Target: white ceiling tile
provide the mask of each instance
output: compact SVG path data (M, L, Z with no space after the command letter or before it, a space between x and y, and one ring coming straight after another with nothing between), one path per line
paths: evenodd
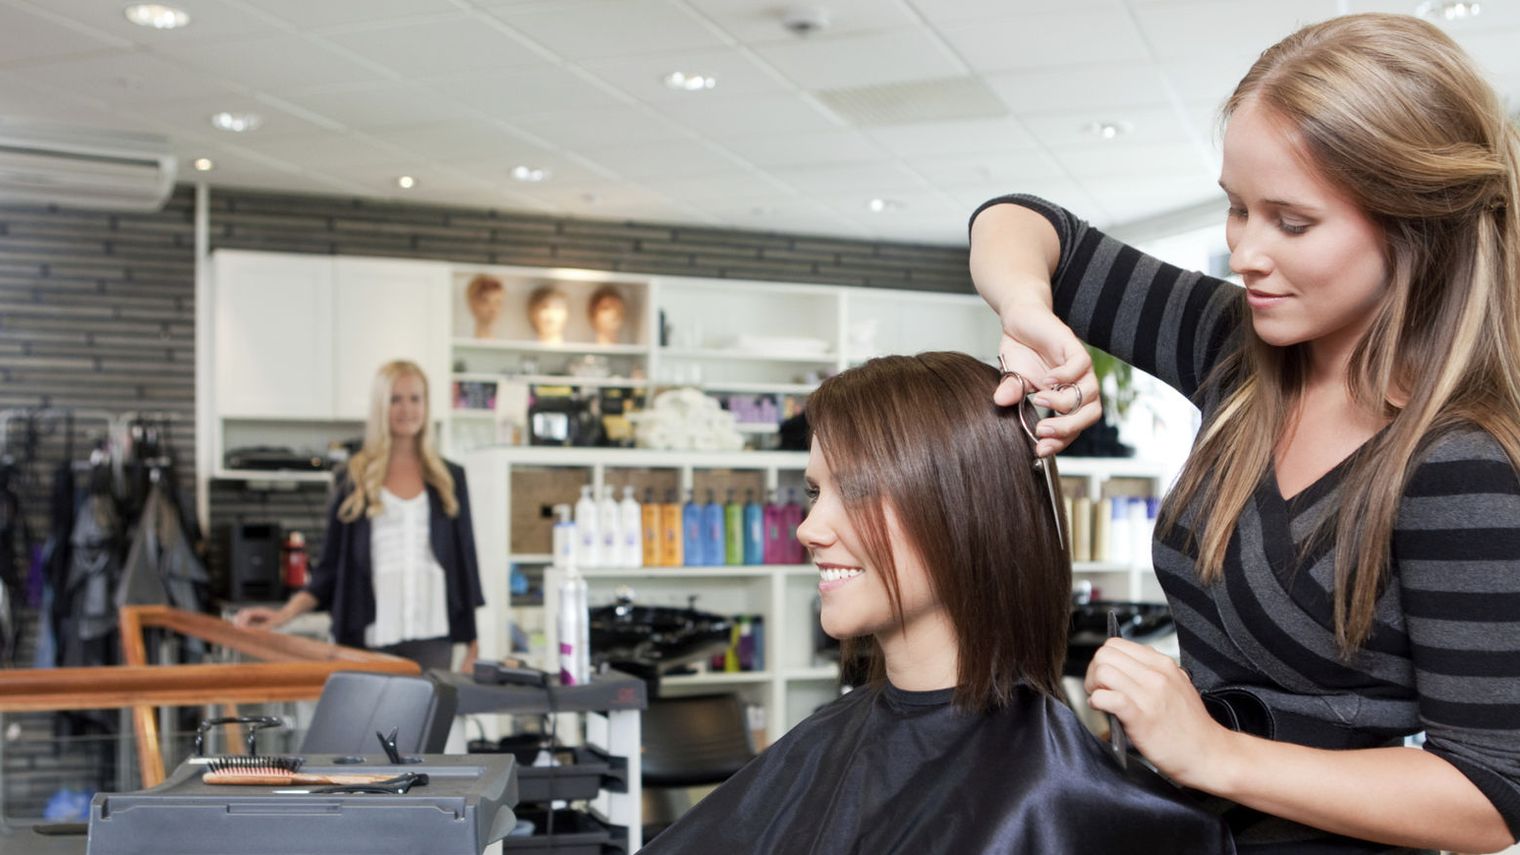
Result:
M1137 174L1153 174L1201 176L1210 180L1217 180L1217 166L1190 148L1171 144L1153 144L1072 148L1054 151L1053 155L1067 170L1070 175L1079 180L1129 176Z
M1191 57L1158 63L1157 68L1171 89L1184 101L1207 101L1219 106L1232 94L1238 83L1249 70L1258 54L1242 52L1238 54L1230 54L1207 57Z
M991 119L987 120L965 120L867 129L866 134L892 153L906 157L947 155L971 152L994 152L1027 149L1039 144L1016 119Z
M907 0L908 4L932 24L941 25L1000 18L1009 19L1020 18L1049 11L1053 5L1047 0ZM1123 13L1123 0L1063 0L1059 6L1070 11Z
M751 163L761 167L814 165L840 163L855 163L888 160L891 156L869 138L856 131L837 130L821 132L724 139L723 146Z
M518 146L497 152L488 157L450 159L442 162L454 170L496 184L506 184L520 188L525 192L532 190L537 185L512 178L512 170L519 166L545 170L550 173L549 183L579 185L608 179L610 173L604 169L593 168L581 158L560 152Z
M755 59L752 53L738 48L726 48L721 50L673 51L630 57L588 60L580 64L584 69L641 101L652 102L667 102L698 99L721 100L734 97L792 92L793 86L777 73ZM690 75L703 75L715 78L716 86L712 89L693 92L674 90L664 84L664 77L677 71Z
M407 18L441 12L456 12L459 6L449 0L317 0L256 0L262 11L278 17L295 27L305 31L352 24L363 24L392 19Z
M1023 117L1023 123L1035 137L1052 150L1058 152L1074 148L1101 147L1120 150L1133 145L1186 142L1190 139L1190 130L1171 107L1136 108L1042 114ZM1120 122L1128 129L1122 136L1111 140L1099 139L1090 128L1093 122Z
M254 135L265 138L302 134L310 134L330 128L287 111L272 103L228 90L222 93L186 99L172 99L141 103L134 111L155 122L169 132L187 132L196 136L210 136L231 142ZM215 129L210 122L211 115L222 111L255 113L262 117L263 123L258 129L245 135L233 134Z
M1169 104L1167 82L1151 63L1126 63L1069 67L1055 70L1040 70L998 73L986 76L987 85L1018 115L1051 112L1067 112L1086 109L1101 110L1125 106Z
M44 121L84 126L110 126L115 120L114 112L106 101L71 90L58 88L21 76L22 72L0 71L0 115L6 120Z
M103 31L93 33L61 23L48 14L18 6L0 5L0 65L14 67L25 63L62 57L79 56L106 50L119 49L124 46L122 40L111 37Z
M811 195L833 211L854 220L868 222L891 222L895 220L920 220L940 218L963 218L960 209L951 198L932 190L921 189L916 191L901 191L883 195L891 200L893 208L882 212L874 212L869 205L873 196L863 196L858 193L836 192L814 193Z
M617 104L596 111L571 114L528 116L512 119L513 126L555 145L580 151L593 151L621 145L648 143L691 138L693 134L669 119L645 108Z
M592 112L615 107L623 103L599 84L587 81L571 71L553 67L502 70L491 74L428 81L425 85L443 97L454 99L483 113L490 118L511 122L522 116Z
M537 158L547 152L544 148L516 136L491 121L473 118L462 118L386 128L372 133L394 144L414 152L419 156L442 162L474 160L490 158L515 159Z
M273 33L280 29L280 23L252 8L217 0L174 0L173 5L189 13L190 25L182 29L168 31L142 27L131 23L125 17L126 0L12 0L0 9L0 32L10 29L12 8L42 9L55 19L67 19L83 30L103 39L124 41L152 48L188 43Z
M906 166L922 176L930 185L940 188L979 187L985 188L1010 187L1018 182L1067 177L1065 166L1043 150L1028 150L1020 152L1002 152L932 158L910 158L905 161Z
M636 179L644 179L698 175L726 172L740 165L724 152L704 142L688 140L676 140L660 143L634 145L605 149L586 155L587 159L620 175Z
M251 88L273 93L322 86L356 83L386 79L386 75L377 70L354 61L318 43L294 33L213 43L191 42L162 48L163 53L208 72L228 78Z
M409 83L383 82L347 85L285 95L282 100L351 128L368 129L466 118L470 109L458 103L441 97L437 93Z
M1226 201L1216 184L1194 175L1129 175L1105 177L1101 180L1081 182L1089 193L1116 223L1124 223L1191 206L1213 199L1219 201L1221 229L1223 225Z
M301 134L268 138L250 137L238 143L246 149L285 161L300 163L304 167L325 170L335 166L366 166L394 161L401 155L392 148L378 146L350 134L323 132L314 134Z
M739 137L779 133L799 133L834 129L839 126L823 110L792 96L758 96L723 100L701 100L679 101L658 105L659 111L699 134L720 140Z
M520 185L520 194L535 199L538 203L571 215L593 219L604 219L614 216L614 211L636 210L642 205L668 206L671 202L667 196L654 192L631 181L621 180L592 184L578 184L554 182L531 186Z
M214 76L188 71L185 67L143 52L131 51L113 51L108 53L31 65L14 72L17 79L91 93L93 97L111 102L134 103L144 101L204 96L226 90Z
M782 167L769 170L771 174L807 196L817 196L859 193L862 204L875 197L889 196L893 194L923 192L926 188L924 180L897 163L875 163L871 164L847 164L813 167Z
M508 7L494 10L490 13L514 29L563 58L577 60L720 47L724 41L703 20L667 0L581 0L540 6Z
M1520 30L1504 30L1493 32L1475 32L1463 34L1459 42L1478 64L1484 74L1492 80L1520 75ZM1492 4L1485 4L1485 8Z
M1140 62L1151 59L1147 45L1127 14L1098 11L1073 11L1020 15L944 27L940 30L955 50L976 70L982 72L1089 64Z
M989 189L980 191L971 188L947 191L947 195L964 206L964 216L968 219L973 211L989 200L1011 192L1025 193L1039 197L1070 210L1079 217L1094 222L1106 216L1082 185L1072 179L1047 179L1022 182L1018 187Z
M1170 61L1201 57L1229 57L1245 60L1248 66L1262 51L1304 25L1336 15L1336 0L1277 0L1269 4L1253 0L1203 0L1199 2L1182 2L1138 8L1136 17L1157 61Z
M424 79L506 68L533 66L546 67L548 63L541 55L498 27L471 16L461 14L420 20L414 20L321 34L319 38L396 72L404 78Z
M847 88L962 76L966 71L964 64L943 46L941 41L921 29L903 28L889 31L818 37L755 46L755 52L803 89L814 90Z
M709 210L712 202L730 199L786 198L787 194L795 192L785 184L763 173L735 168L725 172L689 177L661 177L657 183L658 189L669 196L690 203L699 203Z
M688 4L740 41L749 44L793 41L845 34L897 28L915 23L916 17L908 5L900 0L835 0L826 4L787 4L764 0L687 0ZM825 10L827 26L818 32L801 37L783 24L784 13L790 5Z

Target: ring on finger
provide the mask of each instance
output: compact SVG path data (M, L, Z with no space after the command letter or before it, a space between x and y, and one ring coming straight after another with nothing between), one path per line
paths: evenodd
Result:
M1081 408L1084 402L1084 396L1079 385L1063 383L1052 387L1053 391L1060 392L1069 389L1075 392L1076 396L1076 404L1069 410L1062 414L1067 415Z

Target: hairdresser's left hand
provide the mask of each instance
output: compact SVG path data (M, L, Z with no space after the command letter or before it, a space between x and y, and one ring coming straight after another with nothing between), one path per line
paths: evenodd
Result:
M1205 710L1201 697L1182 668L1172 658L1152 648L1121 638L1111 638L1097 651L1089 667L1084 683L1092 709L1118 716L1132 745L1161 772L1180 785L1209 790L1208 779L1226 769L1237 754L1230 746L1238 735L1217 723Z

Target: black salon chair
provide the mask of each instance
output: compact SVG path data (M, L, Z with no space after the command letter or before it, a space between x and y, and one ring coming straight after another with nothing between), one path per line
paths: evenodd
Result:
M646 842L676 819L693 803L688 788L714 786L727 780L755 756L745 706L735 693L652 699L642 718L642 784Z
M398 728L396 746L401 754L441 753L444 749L457 707L457 691L451 686L442 684L426 676L395 675L363 672L336 672L326 682L300 749L303 754L359 755L383 753L375 733L388 734Z

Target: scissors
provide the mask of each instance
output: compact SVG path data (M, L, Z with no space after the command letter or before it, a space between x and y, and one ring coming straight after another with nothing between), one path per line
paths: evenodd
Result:
M1032 467L1044 480L1059 543L1064 548L1066 544L1066 537L1063 508L1059 498L1053 461L1034 455L1032 461ZM1030 421L1031 416L1037 425L1038 414L1028 396L1035 388L1018 372L1007 369L1001 353L998 358L1002 378L1015 377L1020 381L1023 392L1018 408L1019 423L1032 443L1031 449L1038 445L1038 440ZM1033 414L1026 417L1026 412Z

